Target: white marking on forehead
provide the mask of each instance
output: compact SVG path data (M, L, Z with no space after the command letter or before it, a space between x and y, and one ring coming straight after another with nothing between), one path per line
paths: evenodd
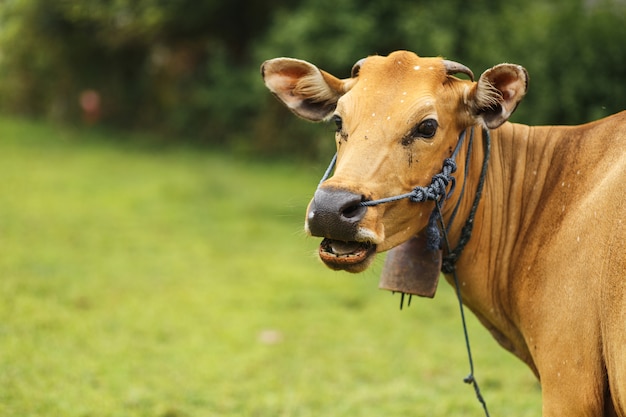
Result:
M420 70L420 66L418 64L416 67L415 65L413 69L417 71L418 70Z

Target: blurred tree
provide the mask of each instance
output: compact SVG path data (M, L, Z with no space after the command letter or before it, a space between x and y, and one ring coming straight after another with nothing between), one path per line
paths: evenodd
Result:
M253 80L249 73L251 62L250 41L260 36L270 22L272 11L286 3L297 5L298 1L270 0L262 3L239 0L225 2L218 0L193 1L123 0L104 2L97 0L63 0L56 2L41 0L14 0L6 3L0 10L0 105L4 110L31 115L44 115L62 121L77 121L83 117L79 99L84 90L95 91L101 99L101 121L117 127L151 129L169 135L180 135L213 143L224 143L230 132L241 127L241 120L248 118L254 106L250 91Z
M339 76L345 77L355 60L374 53L384 54L397 49L412 50L423 56L442 56L467 64L478 75L489 67L502 62L515 62L527 67L531 77L530 91L514 115L512 120L530 124L567 124L582 123L626 109L626 90L623 79L626 62L626 49L621 45L626 36L626 2L605 0L532 0L501 2L478 0L470 2L459 0L440 1L436 0L372 2L317 0L305 0L297 11L279 14L261 46L256 49L259 59L285 55L298 57L309 61ZM288 142L291 138L292 123L283 119L265 125L282 123L283 130L271 133L275 142ZM268 112L258 117L283 117L280 113ZM257 131L257 138L264 134Z
M622 0L512 0L504 3L491 0L388 0L384 2L366 2L354 0L268 0L261 2L246 0L221 1L102 0L5 0L0 10L0 110L70 122L83 121L125 128L149 129L167 136L268 154L298 154L309 157L332 152L331 128L309 126L288 115L263 88L257 69L262 60L278 56L292 56L305 59L341 77L347 77L354 61L371 54L385 54L397 49L410 49L423 56L442 56L465 63L478 73L499 62L515 62L526 66L531 76L530 92L514 116L515 120L531 124L581 123L624 109L626 98L622 72L626 65L626 49L621 44L626 37L626 3Z

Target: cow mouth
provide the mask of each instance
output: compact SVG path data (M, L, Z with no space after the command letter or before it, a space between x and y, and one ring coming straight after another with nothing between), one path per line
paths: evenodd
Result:
M319 258L330 268L336 270L345 270L349 272L360 272L366 269L369 265L376 253L376 245L369 242L361 242L351 241L347 242L325 238L321 243L319 249Z

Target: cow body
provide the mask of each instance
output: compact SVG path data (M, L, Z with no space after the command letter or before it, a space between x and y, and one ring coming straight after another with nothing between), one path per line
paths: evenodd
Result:
M474 233L457 265L464 303L475 313L500 344L527 363L541 381L544 401L544 415L603 415L604 408L613 406L609 397L619 404L619 415L625 415L626 383L626 198L624 194L626 178L626 111L603 120L579 127L531 127L507 123L492 132L493 145L484 198L477 213Z
M528 81L524 68L506 64L489 69L475 82L451 77L450 70L472 73L436 58L420 58L409 52L398 52L386 57L370 57L354 66L352 77L342 81L301 60L279 59L266 62L262 68L267 86L296 114L310 120L333 119L337 125L338 158L334 175L322 183L307 210L306 231L325 240L320 247L320 257L331 268L357 272L366 269L376 253L390 250L398 253L422 238L435 203L403 200L366 208L359 203L405 193L416 185L425 186L441 168L441 160L451 156L461 134L481 125L491 130L491 153L483 192L473 222L473 233L456 264L464 304L471 309L501 345L524 361L542 382L543 415L626 416L626 132L626 112L580 126L553 126L533 127L506 122L525 93ZM472 149L462 145L457 156L456 191L442 204L444 224L456 216L448 231L452 244L461 238L463 222L470 214L487 148L478 128ZM400 266L401 272L419 278L433 274L414 267L408 272ZM437 251L421 248L414 257L437 258ZM393 262L403 262L408 258L396 255ZM463 183L464 193L457 191Z

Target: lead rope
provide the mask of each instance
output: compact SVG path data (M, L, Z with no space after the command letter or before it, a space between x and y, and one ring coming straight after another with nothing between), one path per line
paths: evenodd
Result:
M487 171L488 163L490 155L490 135L488 129L483 129L483 135L485 146L483 164L473 204L465 224L462 229L460 240L454 250L451 247L448 236L448 228L445 224L441 208L441 199L437 199L435 202L437 214L441 225L441 231L444 243L449 254L444 257L442 268L443 272L453 274L455 288L463 329L470 370L469 375L463 379L464 382L473 386L475 393L477 399L482 406L486 417L490 417L487 405L474 374L474 365L469 336L462 299L461 289L456 269L456 262L463 249L471 237L476 211L481 198ZM467 173L469 162L469 154L467 157L465 171ZM459 204L454 210L455 215ZM468 146L471 147L471 139Z
M452 261L450 268L454 278L455 288L455 292L457 297L460 313L468 358L470 370L469 375L463 379L464 382L473 386L475 393L477 399L482 406L486 417L490 417L486 402L481 393L479 385L474 375L474 365L469 336L462 299L459 281L456 271L456 266ZM436 201L436 209L438 213L442 228L443 240L449 251L450 245L446 228L444 222L439 201Z
M443 272L453 274L455 288L463 329L470 370L469 375L463 379L464 382L473 386L475 393L477 399L482 406L486 417L490 417L486 402L480 390L479 384L474 375L474 366L468 330L466 321L459 280L456 270L456 262L463 249L471 237L476 211L481 198L487 171L491 144L490 135L488 129L483 129L484 147L484 158L473 204L465 224L462 229L460 240L455 248L451 250L451 247L448 236L448 227L446 227L441 209L440 199L435 201L436 209L441 227L441 231L444 243L449 254L444 257L442 268ZM465 172L467 173L469 162L469 155L467 156ZM471 148L471 139L468 145ZM454 211L456 215L457 204Z

